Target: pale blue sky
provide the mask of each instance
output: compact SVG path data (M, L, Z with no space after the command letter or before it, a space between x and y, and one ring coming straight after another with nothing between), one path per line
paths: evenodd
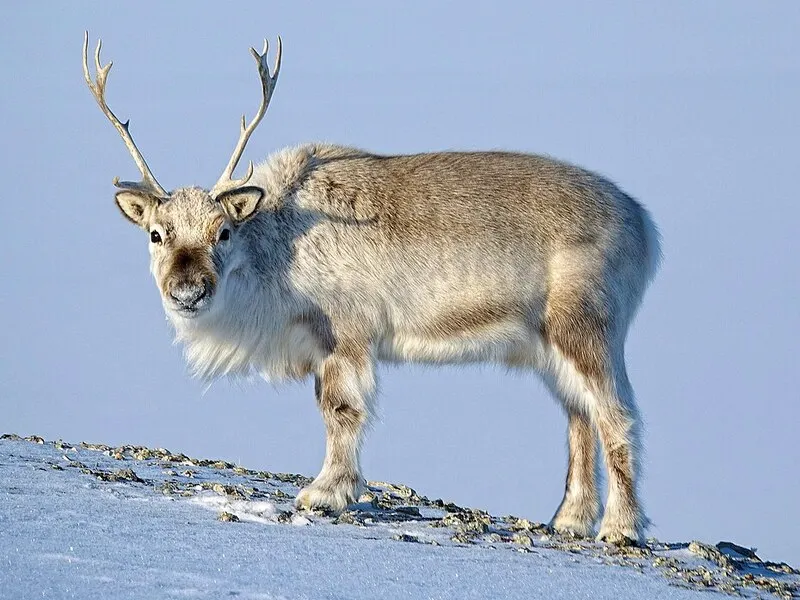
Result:
M258 468L316 474L325 442L310 383L273 388L263 383L216 383L207 393L187 375L180 348L174 346L148 266L146 235L126 222L113 207L111 177L138 178L134 163L85 88L79 64L83 30L104 38L104 57L116 63L109 79L108 101L121 118L131 118L133 133L160 182L167 188L216 182L235 142L240 113L251 115L258 103L258 82L247 48L280 33L285 43L284 65L273 103L244 157L259 160L281 146L322 139L391 154L443 149L510 149L551 154L602 172L648 206L662 229L666 260L628 340L629 369L646 423L644 499L659 539L731 540L760 548L764 557L800 563L800 479L798 363L800 312L797 169L800 157L800 3L796 2L583 2L321 3L198 3L20 3L7 7L0 49L4 243L0 263L0 430L64 439L157 445L199 456L224 458ZM565 470L565 419L536 379L489 368L382 368L381 416L365 447L364 466L367 478L406 482L426 494L546 522L560 501Z

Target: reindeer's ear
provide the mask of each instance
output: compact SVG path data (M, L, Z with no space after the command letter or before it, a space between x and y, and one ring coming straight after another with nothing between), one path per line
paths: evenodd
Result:
M158 204L158 200L147 193L125 190L116 193L115 198L116 203L125 217L135 224L141 227L145 227L147 218L149 214Z
M264 192L261 188L253 186L245 186L225 192L217 196L217 200L234 223L241 223L253 216L259 207L261 200L264 196Z

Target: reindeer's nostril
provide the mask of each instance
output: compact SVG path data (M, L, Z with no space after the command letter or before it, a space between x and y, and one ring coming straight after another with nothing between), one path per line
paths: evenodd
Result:
M200 300L201 300L208 294L208 283L205 281L200 285L191 284L174 286L170 293L172 299L184 308L194 308Z

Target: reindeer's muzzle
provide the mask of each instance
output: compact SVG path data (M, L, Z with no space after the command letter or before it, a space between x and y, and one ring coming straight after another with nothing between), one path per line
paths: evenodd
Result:
M210 258L205 250L198 248L183 248L175 252L163 283L161 287L165 298L174 310L186 316L194 316L209 305L215 290L216 279Z
M174 302L177 308L183 311L194 312L203 306L210 298L212 291L210 282L206 277L199 283L182 283L178 285L174 285L170 291L170 297Z

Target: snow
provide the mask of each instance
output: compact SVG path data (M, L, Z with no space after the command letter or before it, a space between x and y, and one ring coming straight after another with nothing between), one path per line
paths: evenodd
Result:
M292 511L291 502L298 489L291 478L153 457L137 461L129 451L114 459L114 451L11 439L0 440L0 598L254 598L265 599L342 598L352 599L397 598L610 598L709 598L704 592L680 587L645 560L639 567L616 565L600 544L588 542L571 551L548 545L549 535L536 536L530 547L478 536L472 544L455 542L453 528L431 525L448 512L431 506L378 509L372 504L358 505L353 514L359 515L357 524L336 524L335 517ZM684 547L664 547L659 553L693 564L708 564ZM217 517L221 512L236 516L239 522L222 522Z

